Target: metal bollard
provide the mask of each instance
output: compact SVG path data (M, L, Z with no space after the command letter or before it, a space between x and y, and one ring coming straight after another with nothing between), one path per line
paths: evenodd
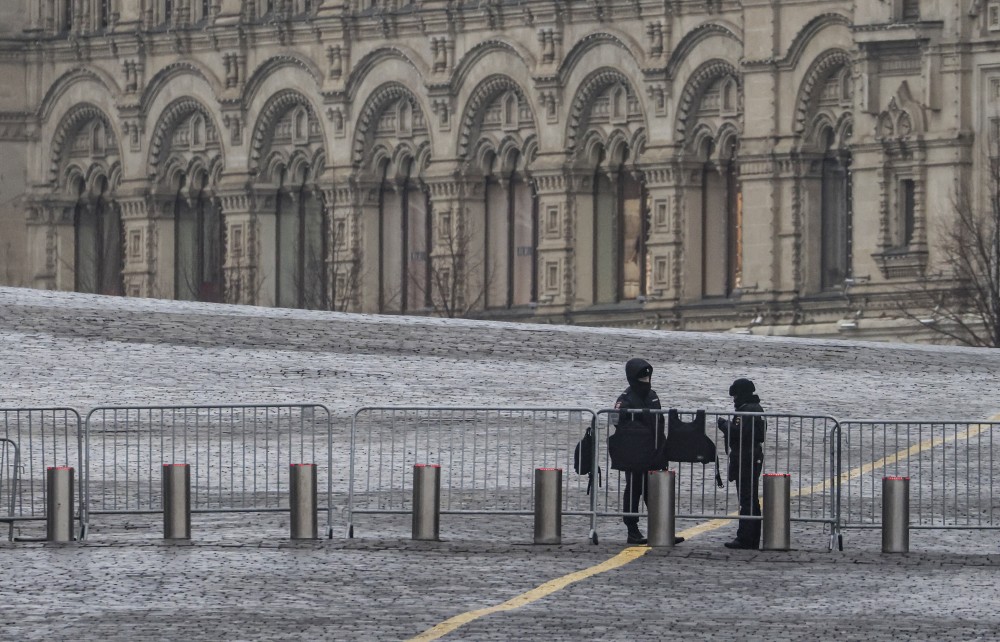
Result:
M883 500L882 513L882 553L907 553L909 549L909 477L888 476L883 478L882 487Z
M562 498L562 469L552 468L537 468L535 472L534 487L534 544L561 544Z
M318 539L317 502L317 480L315 464L290 464L290 539Z
M786 551L790 549L790 474L765 474L764 479L763 498L764 502L763 511L763 550L773 550Z
M648 511L648 545L652 547L673 547L675 536L675 505L674 501L675 483L675 470L653 470L648 472L647 485Z
M440 465L414 464L412 531L412 539L435 541L439 540L440 514Z
M48 467L47 472L47 485L46 540L56 542L69 542L74 540L73 529L74 477L74 469L70 467Z
M162 491L163 499L164 539L191 539L190 482L190 466L186 464L162 464Z

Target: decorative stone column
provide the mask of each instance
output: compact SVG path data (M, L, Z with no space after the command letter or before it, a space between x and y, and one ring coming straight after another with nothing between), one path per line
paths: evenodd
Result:
M681 264L683 259L682 232L681 227L684 213L682 193L679 184L679 167L668 159L642 164L640 168L645 176L648 209L648 220L647 253L650 270L645 309L661 311L675 307L680 300Z
M576 233L578 198L575 194L582 190L589 190L589 183L583 186L581 176L575 180L561 168L555 169L534 169L531 174L536 186L539 204L539 240L536 267L538 271L538 315L564 315L572 309L575 291L574 282L576 272L574 264L574 243L578 241Z
M74 213L76 200L68 197L48 197L35 200L27 209L27 237L29 252L28 278L32 287L40 289L72 291L76 288L74 278L76 260L75 252Z
M118 196L116 200L120 208L124 233L123 262L123 279L125 296L134 297L174 298L173 279L173 241L172 216L157 219L157 214L166 211L172 214L164 200L137 191Z
M363 257L362 246L363 233L361 212L357 205L358 191L351 183L349 177L323 189L324 206L329 224L328 253L326 260L327 272L330 276L328 295L331 309L338 311L356 311L361 309L363 296L361 274L361 269Z
M273 291L269 300L262 291L262 278L260 274L260 262L259 231L254 210L254 199L251 191L242 186L218 189L226 233L226 254L223 267L226 297L226 302L253 305L269 305L273 297Z
M431 237L428 242L431 265L431 298L434 309L442 316L465 316L474 309L481 308L486 285L482 262L483 229L473 225L465 208L466 184L457 171L448 171L454 167L454 163L448 163L440 174L426 176L424 180L428 188L431 202Z
M681 241L680 252L675 254L673 267L676 271L674 283L680 303L700 301L702 297L703 283L702 284L703 210L702 180L704 163L694 158L685 158L673 161L673 189L675 201L674 217L673 221Z
M358 259L357 285L358 309L366 313L380 313L379 289L382 276L380 262L381 243L380 212L380 182L370 175L359 178L352 176L347 186L337 191L335 205L336 216L353 221L355 240L354 250Z

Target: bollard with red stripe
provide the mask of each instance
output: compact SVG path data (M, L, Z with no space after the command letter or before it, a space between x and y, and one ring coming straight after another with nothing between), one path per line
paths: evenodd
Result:
M763 538L762 546L763 550L771 550L786 551L790 549L790 474L764 474L763 501Z
M47 467L46 476L47 491L46 534L47 541L62 542L69 542L74 540L73 532L74 468L66 466Z
M440 465L415 464L413 468L413 502L412 525L412 539L434 541L439 540L440 521Z
M884 476L882 484L882 494L883 498L882 513L882 553L907 553L909 549L909 477L895 476Z
M562 469L554 468L537 468L535 472L534 485L534 544L561 544L562 493Z

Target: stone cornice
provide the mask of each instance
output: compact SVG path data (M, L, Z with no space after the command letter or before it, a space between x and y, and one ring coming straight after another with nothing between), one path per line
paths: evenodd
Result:
M37 129L35 125L35 120L33 115L27 112L0 112L0 141L25 141L34 140L37 136Z

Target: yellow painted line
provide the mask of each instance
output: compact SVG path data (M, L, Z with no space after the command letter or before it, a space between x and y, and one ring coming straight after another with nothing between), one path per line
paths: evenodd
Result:
M601 573L618 568L644 555L652 549L648 547L634 546L625 549L613 557L599 564L546 582L501 604L460 614L442 622L410 640L410 642L423 642L435 640L474 620L494 613L512 610L536 601L571 584Z
M548 581L501 604L462 613L442 622L412 638L407 642L431 642L475 620L492 614L516 609L539 600L569 585L601 573L619 568L641 557L651 550L648 546L634 546L626 548L611 558L599 564ZM845 481L919 453L928 448L975 436L989 428L988 424L977 424L953 436L928 439L908 448L868 464L864 464L842 474L840 480ZM714 519L681 531L677 535L689 539L693 537L732 524L732 520ZM829 485L824 480L804 490L792 492L792 496L805 496L827 489ZM1000 414L990 417L988 421L1000 421Z

